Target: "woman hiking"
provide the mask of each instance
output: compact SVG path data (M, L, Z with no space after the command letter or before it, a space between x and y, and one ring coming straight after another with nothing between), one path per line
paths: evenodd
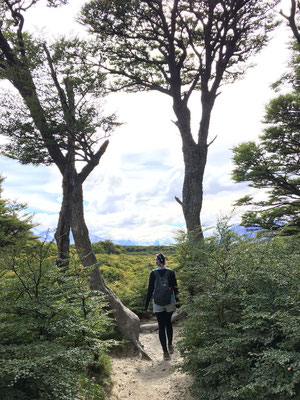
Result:
M174 271L165 267L165 261L166 259L163 253L158 253L155 258L156 268L155 270L151 271L149 278L148 290L147 294L145 307L148 313L150 312L149 305L153 295L153 311L155 314L158 322L159 330L159 339L162 347L164 359L169 359L171 355L168 355L174 351L172 342L173 338L173 330L171 318L176 306L179 302L176 276Z

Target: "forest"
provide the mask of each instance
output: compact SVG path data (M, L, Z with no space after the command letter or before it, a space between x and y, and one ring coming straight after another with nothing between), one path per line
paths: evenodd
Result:
M28 211L28 205L3 196L4 170L0 177L0 398L4 400L97 400L109 398L114 384L112 358L126 349L139 362L151 360L140 338L142 324L148 317L145 306L149 275L154 267L155 254L161 252L166 255L168 267L176 272L180 295L179 314L185 317L176 346L181 361L173 367L191 378L189 388L192 397L201 400L300 400L300 235L300 104L299 95L300 3L296 0L289 1L289 14L280 10L280 1L232 0L193 1L189 0L88 0L81 9L79 21L88 31L89 37L61 38L54 41L36 37L24 29L26 13L41 0L3 0L0 4L0 79L11 87L0 103L1 155L24 164L55 166L60 173L62 196L54 239L34 235L34 215ZM170 97L176 119L174 123L182 142L184 173L181 198L174 197L184 216L185 228L177 231L175 244L163 246L122 246L108 239L92 243L85 215L85 182L108 150L111 136L121 123L115 113L104 115L98 101L112 93L125 92L130 93L153 91ZM208 134L215 102L224 83L234 83L244 75L249 60L267 46L270 36L280 24L286 24L290 33L290 57L288 70L273 83L274 96L266 106L264 120L265 128L258 141L243 142L232 149L234 183L247 183L249 193L236 201L235 207L244 209L240 224L248 230L244 236L236 233L228 216L219 217L213 233L207 235L201 219L203 200L203 182L209 148L213 143ZM193 132L189 102L192 94L198 94L201 110L197 133ZM65 7L73 0L46 0L48 8Z

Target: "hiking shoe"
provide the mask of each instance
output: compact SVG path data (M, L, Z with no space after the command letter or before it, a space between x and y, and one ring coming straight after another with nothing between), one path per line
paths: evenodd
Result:
M163 358L166 360L170 359L170 356L168 351L165 351L163 355Z
M173 345L169 345L168 350L169 353L172 354L174 353L174 346Z

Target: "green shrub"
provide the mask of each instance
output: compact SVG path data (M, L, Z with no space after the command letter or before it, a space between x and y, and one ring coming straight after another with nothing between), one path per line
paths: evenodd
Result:
M92 244L92 247L95 254L119 254L123 251L122 246L114 244L111 240L106 240L104 241L100 241Z
M72 262L69 270L64 273L55 266L56 250L52 244L47 244L36 241L14 250L17 256L8 256L1 261L0 287L0 391L2 400L69 400L79 399L90 400L104 398L103 388L109 375L109 361L103 356L110 342L101 340L101 336L110 326L110 321L104 308L106 304L102 295L88 290L88 271L84 270L76 262Z
M220 224L217 235L202 242L190 238L179 244L179 257L187 277L185 284L188 318L180 345L181 352L184 358L182 369L194 376L193 391L197 399L214 400L300 400L300 394L300 269L300 255L299 238L289 239L276 239L264 242L246 239L240 240L227 228L226 224Z

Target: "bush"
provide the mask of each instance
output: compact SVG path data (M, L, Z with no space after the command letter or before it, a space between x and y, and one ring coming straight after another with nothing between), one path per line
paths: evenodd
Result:
M116 245L110 240L106 240L104 241L100 241L92 244L92 247L95 254L119 254L123 251L122 246L118 245Z
M47 244L36 241L20 248L14 248L15 256L6 255L6 259L2 259L0 279L0 341L1 345L0 372L0 391L2 400L66 400L83 399L88 400L104 398L104 386L109 376L109 360L103 356L110 342L100 340L101 335L111 324L104 308L106 304L102 296L89 290L87 282L88 271L84 270L74 261L68 271L64 273L55 266L56 250L52 244Z
M194 376L193 391L196 398L208 400L277 400L300 399L300 303L299 299L300 273L299 269L300 261L299 238L291 239L278 238L268 241L264 241L237 238L227 227L226 223L219 225L217 235L200 243L190 237L179 245L179 259L185 269L185 275L189 276L190 270L193 279L187 279L185 287L186 293L188 318L180 345L181 352L184 358L182 369Z

